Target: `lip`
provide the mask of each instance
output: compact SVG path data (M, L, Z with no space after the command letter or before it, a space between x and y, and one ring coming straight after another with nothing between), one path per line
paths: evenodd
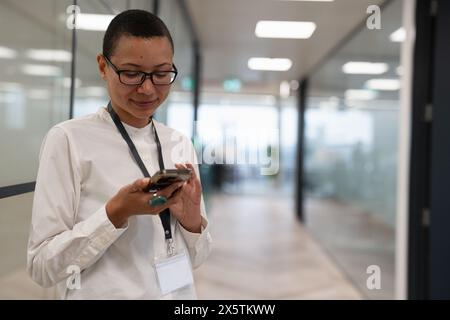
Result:
M138 101L131 99L130 99L133 103L134 104L139 107L143 108L147 108L152 106L156 103L157 99L149 101Z

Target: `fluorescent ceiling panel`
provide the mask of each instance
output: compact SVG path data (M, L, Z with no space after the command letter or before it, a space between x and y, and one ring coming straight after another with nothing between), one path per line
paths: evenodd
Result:
M97 31L106 31L107 28L112 19L116 16L113 15L95 14L80 13L76 15L76 28L80 30ZM70 15L67 20L69 22L73 22L73 15ZM68 23L68 27L70 30L72 25Z
M7 47L1 46L0 47L0 58L11 59L15 58L17 56L17 52L14 50Z
M364 101L369 100L373 100L379 95L376 91L360 89L350 89L345 91L345 99L348 100L362 100Z
M382 74L388 71L389 67L387 63L362 62L351 61L343 65L342 69L344 73L349 74Z
M399 79L371 79L365 82L365 88L374 90L395 91L400 89L401 84Z
M61 74L62 72L61 68L55 66L49 65L41 65L27 64L22 66L22 72L25 74L39 76L57 76Z
M31 59L42 61L51 61L66 62L70 62L72 58L72 56L71 52L64 50L39 49L30 49L26 51L26 56Z
M278 71L286 71L290 69L292 65L292 61L290 59L282 58L269 58L253 57L255 58L250 58L248 61L248 67L253 70L257 70Z
M316 28L316 24L312 22L296 21L269 21L260 21L256 24L255 33L257 37L264 38L273 38L296 39L307 39L311 37L314 32Z

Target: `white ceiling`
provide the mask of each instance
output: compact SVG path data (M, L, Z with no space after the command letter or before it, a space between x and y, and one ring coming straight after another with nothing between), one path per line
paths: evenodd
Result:
M299 79L319 65L323 58L333 50L343 39L367 18L366 8L371 4L382 4L385 0L336 0L332 2L311 2L268 0L186 0L201 42L203 59L204 90L212 92L221 92L223 79L235 77L243 81L243 93L278 94L280 81ZM2 31L2 44L19 50L26 47L47 48L57 47L70 48L71 34L65 27L59 16L72 1L42 0L38 1L30 0L22 1L2 0L2 5L10 8L5 15L0 12L2 19L8 25L15 25L20 17L24 32L12 33L4 27ZM356 54L358 58L364 57L378 59L398 64L399 45L390 43L382 47L378 44L401 25L399 1L392 1L398 9L382 11L382 30L377 31L361 30L338 54L335 60L327 66L325 72L320 72L316 77L324 87L341 90L336 84L345 85L341 80L342 74L339 70L342 64ZM279 39L263 39L255 37L254 30L258 20L295 20L312 21L317 24L317 28L311 39L301 40ZM101 33L80 31L78 35L77 76L83 80L83 85L102 85L96 70L95 54L101 50ZM254 56L285 57L293 60L293 67L288 72L254 71L247 68L248 59ZM79 0L84 12L109 13L95 1ZM144 9L149 3L145 0L137 0L133 4ZM114 0L118 9L125 9L126 1ZM58 63L64 66L65 73L69 73L70 63ZM57 43L50 33L59 34ZM180 30L176 29L174 36L180 36ZM5 59L0 65L8 63ZM189 64L178 61L181 65ZM9 74L16 74L13 69ZM353 82L356 78L347 80ZM30 82L36 79L30 78Z
M204 61L203 72L205 88L210 91L221 90L221 84L224 79L236 77L242 80L244 92L278 93L280 81L299 79L311 70L337 45L357 26L368 17L366 10L369 5L381 5L385 0L337 0L333 2L313 2L269 0L186 0L200 39ZM254 33L256 23L261 20L311 21L317 23L317 29L311 38L302 40L280 39L267 39L257 38ZM247 64L248 59L255 56L289 58L294 62L291 70L285 72L263 71L255 71L248 69Z

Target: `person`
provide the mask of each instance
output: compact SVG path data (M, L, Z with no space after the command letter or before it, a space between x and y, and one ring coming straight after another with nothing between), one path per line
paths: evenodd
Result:
M149 12L141 10L127 10L114 17L105 33L103 41L103 53L97 56L98 69L108 88L110 103L93 114L59 123L49 130L41 147L32 213L32 220L28 246L27 269L33 280L45 288L56 285L61 299L197 299L191 270L204 262L210 252L212 242L204 206L196 156L191 141L174 130L153 119L154 112L166 99L178 72L173 61L174 48L171 36L163 21ZM156 192L145 192L150 176L159 170L164 168L191 169L192 174L188 181L175 183Z

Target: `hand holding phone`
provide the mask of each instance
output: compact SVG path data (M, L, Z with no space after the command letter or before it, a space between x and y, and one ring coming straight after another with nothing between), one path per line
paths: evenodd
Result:
M164 169L166 170L161 170L157 172L151 177L148 186L143 190L146 192L152 191L156 191L164 188L172 184L189 180L192 174L192 169Z

